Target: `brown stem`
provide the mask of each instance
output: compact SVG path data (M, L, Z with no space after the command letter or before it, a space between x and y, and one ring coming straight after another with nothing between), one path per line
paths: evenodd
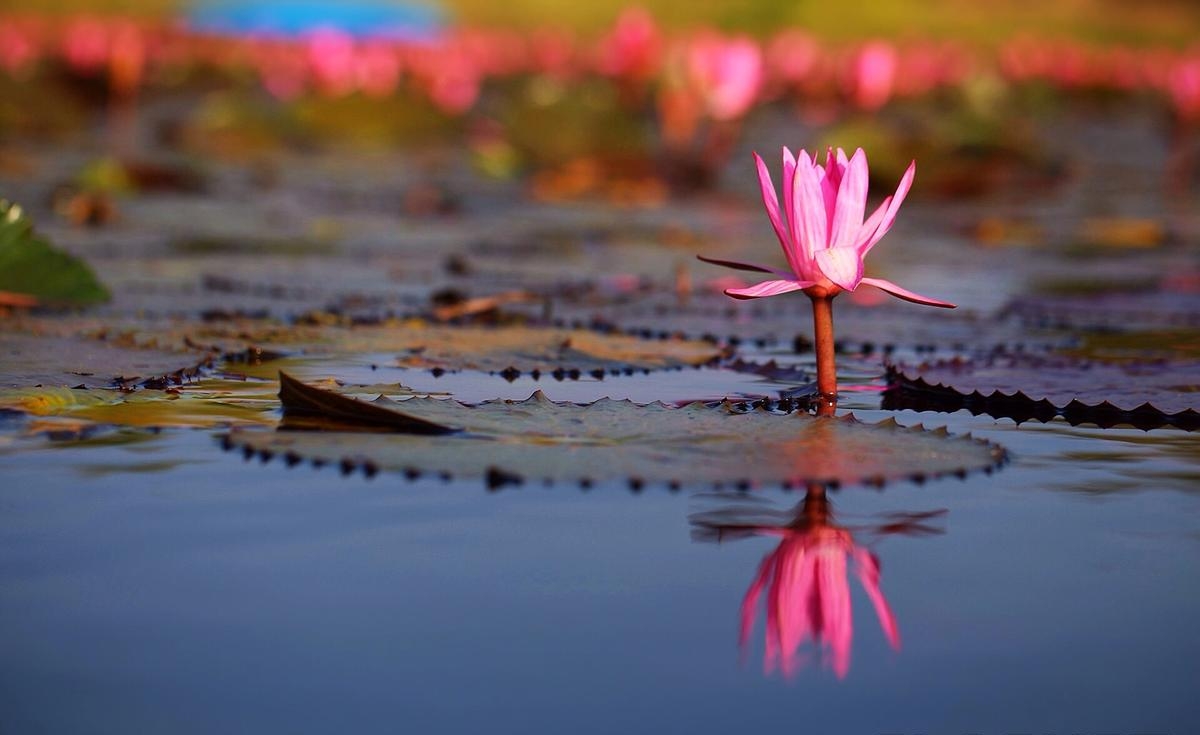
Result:
M797 508L797 513L794 525L798 528L815 528L831 525L830 505L824 484L819 483L809 483L806 487L806 493L803 500Z
M813 307L814 329L814 340L817 363L818 415L833 415L837 402L837 384L832 311L832 296L815 296L810 296Z

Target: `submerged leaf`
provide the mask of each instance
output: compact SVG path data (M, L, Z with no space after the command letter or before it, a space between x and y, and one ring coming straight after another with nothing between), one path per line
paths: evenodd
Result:
M347 471L359 466L370 474L381 469L417 474L482 478L492 486L529 481L590 483L625 479L634 489L653 482L672 486L710 484L743 487L769 485L880 483L895 479L928 477L994 467L1004 459L1003 449L983 442L897 425L893 420L869 426L851 418L819 418L800 413L781 414L759 409L745 410L727 402L716 407L696 402L680 408L605 399L585 405L552 402L539 392L522 401L490 401L473 407L451 400L416 398L398 402L382 398L369 405L374 409L392 410L406 417L462 430L446 436L338 432L233 430L227 444L267 456L281 455L291 463L303 458L319 463L338 463Z
M36 297L41 302L53 305L82 306L108 301L109 293L96 278L91 268L81 260L54 247L35 233L32 224L19 207L0 199L0 290Z

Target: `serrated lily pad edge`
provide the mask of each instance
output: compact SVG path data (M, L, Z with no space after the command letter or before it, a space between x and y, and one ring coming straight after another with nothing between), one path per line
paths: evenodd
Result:
M845 487L863 486L881 489L891 482L907 481L920 485L928 481L952 476L961 480L976 472L990 474L1005 465L1011 459L1006 449L999 444L969 435L951 436L947 428L926 429L922 423L906 427L891 417L870 426L894 430L945 436L951 440L972 442L987 448L990 461L984 466L929 472L917 472L888 479L883 476L866 476L847 481L831 478L814 477L801 480L781 480L776 486L785 491L800 490L812 487L835 490ZM240 451L246 461L256 458L265 465L277 457L289 468L307 462L316 470L330 464L336 466L343 477L360 472L369 479L383 472L400 475L410 482L429 477L448 483L456 478L452 472L430 472L415 466L389 472L369 459L347 455L335 460L307 458L295 452L279 453L236 440L240 434L259 434L261 430L242 428L217 435L221 448L227 452ZM688 489L733 490L741 492L768 488L770 484L747 480L708 483L682 481L678 479L652 480L629 475L623 481L630 491L637 493L649 487L660 486L672 492ZM480 479L488 490L529 485L550 486L574 484L586 491L598 483L589 478L562 480L528 478L515 469L491 465ZM641 407L654 406L670 410L680 410L700 405L712 410L774 412L766 404L728 401L715 404L699 401L677 407L659 402L639 404L629 400L604 398L590 403L564 402L577 407L586 407L604 401L630 404ZM538 391L525 400L500 399L499 403L518 405L529 401L555 403ZM811 420L840 421L867 425L852 414L835 417L815 417ZM469 409L471 404L458 402Z
M884 394L883 408L887 410L910 409L920 411L953 412L965 409L972 414L1012 419L1018 424L1031 420L1047 423L1061 417L1071 425L1092 424L1105 429L1120 425L1127 425L1147 431L1168 426L1190 432L1200 429L1200 412L1190 408L1170 415L1146 402L1132 409L1124 409L1106 401L1096 404L1088 404L1076 399L1060 406L1047 398L1035 399L1020 391L1007 394L997 389L986 395L978 390L966 393L944 383L927 381L921 376L914 378L904 372L904 367L890 364L885 367L885 377L888 387Z

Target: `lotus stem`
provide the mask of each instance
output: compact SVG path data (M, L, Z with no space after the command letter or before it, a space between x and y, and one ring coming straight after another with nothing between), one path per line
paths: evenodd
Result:
M830 524L830 506L826 491L825 485L821 483L809 483L806 487L806 494L800 506L800 512L796 518L803 518L809 527L818 526L825 526Z
M814 341L817 363L818 415L832 415L837 406L837 382L834 344L835 340L832 313L833 296L817 296L810 296L813 307L814 331Z

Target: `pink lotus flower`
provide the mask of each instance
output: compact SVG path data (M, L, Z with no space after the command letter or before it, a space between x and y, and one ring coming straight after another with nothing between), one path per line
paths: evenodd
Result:
M860 50L855 59L852 78L853 98L858 107L865 110L875 110L884 106L892 96L895 86L898 63L897 53L893 45L880 41L876 41L867 44Z
M1179 117L1185 120L1195 121L1200 120L1200 55L1182 59L1172 66L1167 77L1168 92L1175 110Z
M109 30L106 25L98 20L82 17L70 22L63 37L63 55L68 65L77 73L90 74L104 67L110 48Z
M365 42L358 48L355 67L359 88L368 96L380 98L389 96L395 92L400 81L401 69L399 53L392 43L382 39L373 39Z
M755 154L763 201L790 268L786 271L765 266L700 257L704 261L737 269L770 273L780 277L745 288L728 289L724 293L738 299L760 298L801 290L813 298L829 298L843 291L854 291L862 284L877 287L899 298L921 304L954 309L954 304L913 293L885 279L864 277L864 259L877 242L888 232L912 183L915 172L915 162L908 167L894 195L887 197L873 214L864 221L868 184L868 166L865 153L859 148L849 160L842 149L829 149L824 167L802 150L797 158L786 146L783 150L784 212L780 211L777 195L769 172L762 158Z
M726 38L711 31L696 36L688 47L687 60L691 81L703 100L709 115L715 120L723 121L741 118L750 110L757 98L763 79L763 64L762 53L756 42L745 36Z
M880 589L880 569L878 559L870 551L856 545L848 531L832 526L815 524L781 531L784 539L777 548L765 557L742 603L740 645L744 649L752 633L761 596L767 590L764 668L768 674L778 667L786 677L794 676L800 667L799 653L802 645L810 640L830 656L830 664L837 678L844 678L849 671L853 624L848 578L847 557L853 559L857 575L874 607L884 633L893 648L898 650L900 642L896 620Z
M22 76L36 61L40 53L38 46L37 28L30 23L12 19L8 19L4 24L0 24L0 67L12 76Z
M339 29L333 28L320 28L309 35L306 41L308 60L312 74L319 88L322 92L331 96L340 96L348 94L354 89L356 83L354 70L355 56L355 46L353 36Z
M663 43L659 29L652 15L641 7L630 7L621 12L612 30L598 42L596 66L600 73L611 77L643 80L651 78L660 66Z
M816 39L804 30L798 29L786 29L769 41L766 52L766 58L770 69L778 80L789 85L795 85L806 81L816 69L821 59L822 50Z

